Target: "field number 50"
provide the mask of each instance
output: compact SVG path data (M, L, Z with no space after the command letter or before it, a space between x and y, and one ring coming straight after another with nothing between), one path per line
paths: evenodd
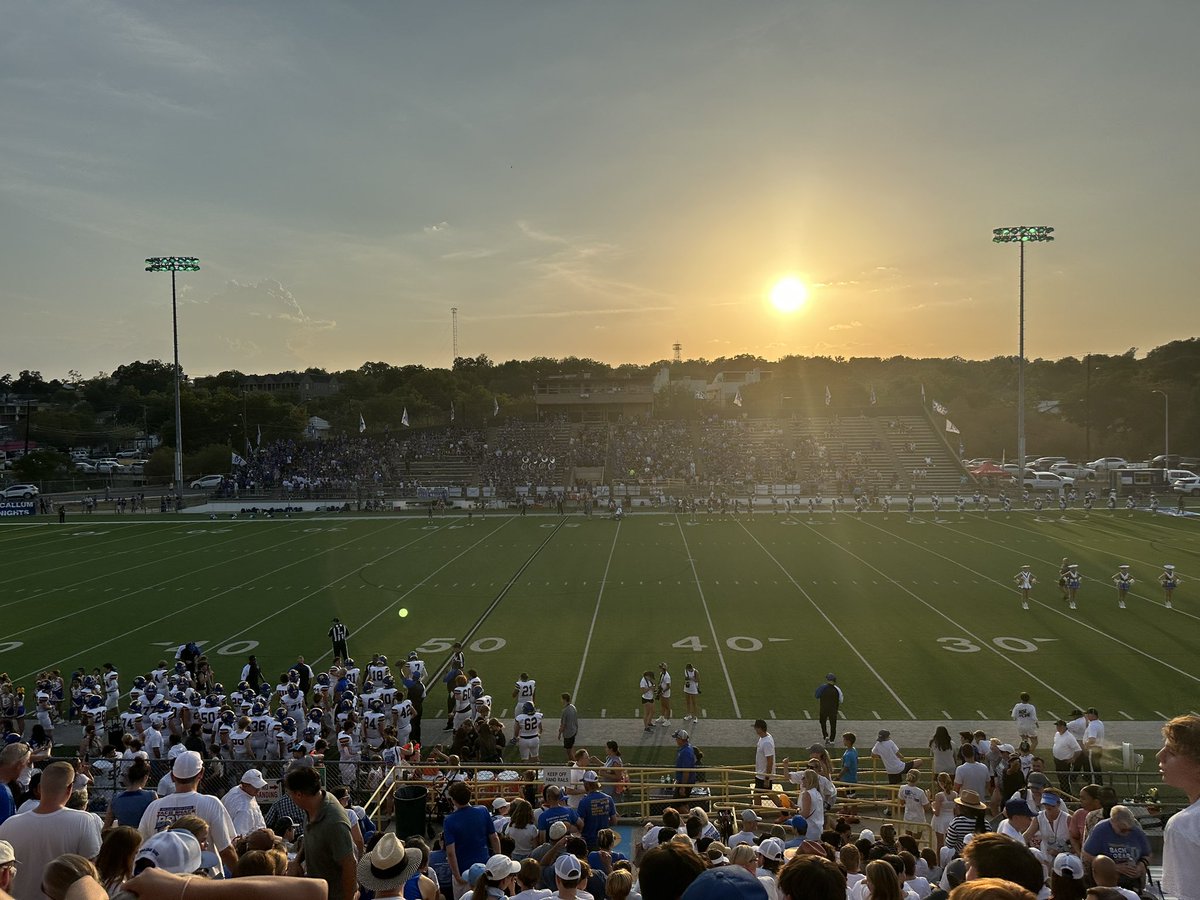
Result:
M1022 638L1007 636L992 638L991 643L1001 650L1024 653L1037 651L1039 648L1035 642ZM979 652L982 648L975 643L962 637L942 637L937 639L938 643L942 645L943 649L954 652L965 653Z

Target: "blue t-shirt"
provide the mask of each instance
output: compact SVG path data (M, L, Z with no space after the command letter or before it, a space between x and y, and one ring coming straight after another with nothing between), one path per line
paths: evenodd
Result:
M112 806L115 824L137 828L145 809L157 798L157 794L152 791L143 789L135 791L124 791L113 798Z
M7 784L0 783L0 824L13 815L15 811L14 802L11 792Z
M696 762L695 750L688 742L678 748L675 766L677 770L689 769L695 766ZM697 775L696 771L678 771L677 776L677 783L690 784L695 782Z
M600 853L599 851L590 851L587 860L587 862L590 868L595 871L603 871ZM628 857L624 854L618 851L610 851L611 861L614 864L621 861L628 861Z
M847 782L857 782L858 759L858 753L855 747L850 747L844 753L842 759L843 770L841 780Z
M572 825L578 825L579 817L576 811L564 806L557 806L545 810L539 815L537 823L538 830L548 834L550 826L557 821L565 821Z
M1151 850L1148 838L1139 827L1123 835L1117 833L1110 820L1104 819L1099 822L1090 833L1083 847L1084 852L1093 855L1106 855L1118 863L1126 862L1134 863L1143 858L1150 858Z
M608 827L615 812L615 807L611 797L599 791L591 791L580 800L578 812L583 822L582 831L582 836L589 848L596 846L598 833L601 829Z
M468 806L457 810L445 818L443 836L446 847L454 845L459 876L463 874L476 862L484 863L492 855L489 840L490 836L495 833L493 822L488 810L480 806Z

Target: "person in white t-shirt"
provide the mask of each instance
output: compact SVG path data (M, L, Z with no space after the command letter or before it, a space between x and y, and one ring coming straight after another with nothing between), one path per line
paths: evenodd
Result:
M657 725L665 726L670 724L672 712L671 707L671 688L672 680L666 662L660 662L659 667L659 672L656 692L658 696L660 705L660 716L654 720Z
M1032 810L1024 799L1014 799L1007 801L1004 805L1005 818L1001 820L996 829L997 833L1004 835L1016 841L1024 846L1027 844L1024 834L1033 822L1034 814Z
M229 813L217 797L201 794L196 790L205 768L200 754L194 751L183 751L174 761L170 775L176 791L152 802L146 809L137 828L144 838L167 829L177 820L187 815L197 815L209 824L209 846L219 854L226 865L232 869L238 859L232 844L235 834Z
M12 888L13 896L24 899L42 896L40 889L43 871L47 863L65 853L74 853L92 860L99 853L101 820L92 813L65 808L75 782L75 769L67 762L57 762L44 767L40 784L40 801L35 809L12 816L0 825L0 839L11 844L19 864Z
M920 773L916 770L910 770L906 776L906 784L898 791L898 799L903 805L903 820L907 823L917 823L926 824L930 821L928 817L932 812L932 805L926 792L918 784ZM923 829L906 830L908 834L918 837L923 834Z
M872 748L871 755L880 759L885 770L890 784L900 784L903 777L909 770L919 767L921 759L905 760L901 754L898 745L890 739L890 730L880 730L876 742Z
M1172 719L1162 727L1164 743L1157 756L1159 768L1165 784L1183 790L1190 804L1169 819L1165 825L1162 870L1162 887L1167 896L1188 900L1200 899L1200 716L1186 715Z
M1019 702L1015 704L1011 712L1011 716L1014 721L1021 740L1026 741L1030 744L1031 749L1036 750L1038 741L1037 733L1038 729L1037 709L1030 701L1030 693L1022 692L1019 696Z
M227 792L222 799L222 803L230 816L235 834L239 836L246 836L257 830L266 826L257 798L260 791L268 785L266 780L258 769L248 769L242 776L240 783Z
M754 728L757 738L755 757L755 790L766 790L770 788L775 770L775 744L773 736L768 732L766 720L757 719L754 724Z

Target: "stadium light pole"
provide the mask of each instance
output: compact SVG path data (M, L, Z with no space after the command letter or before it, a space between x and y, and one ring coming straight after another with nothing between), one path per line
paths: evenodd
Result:
M180 378L181 372L179 360L176 287L176 271L196 271L200 268L197 257L158 257L146 259L146 271L151 272L171 271L172 289L172 309L174 360L175 443L174 470L175 491L182 490L183 474L183 465L181 423Z
M1025 244L1032 242L1049 242L1055 240L1051 235L1055 228L1048 226L1016 226L993 229L993 243L1019 243L1019 353L1018 376L1018 423L1017 450L1019 471L1023 483L1025 463L1025 415L1024 382L1025 352L1024 346L1025 316Z
M1165 481L1167 478L1167 472L1170 468L1169 453L1169 397L1166 391L1156 389L1151 392L1164 396L1164 460L1163 464L1164 476Z

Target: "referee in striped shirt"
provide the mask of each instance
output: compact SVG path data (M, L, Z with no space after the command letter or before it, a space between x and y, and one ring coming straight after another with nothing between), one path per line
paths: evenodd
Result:
M333 656L344 661L349 656L346 642L348 634L348 628L336 617L334 617L328 635L332 643Z

